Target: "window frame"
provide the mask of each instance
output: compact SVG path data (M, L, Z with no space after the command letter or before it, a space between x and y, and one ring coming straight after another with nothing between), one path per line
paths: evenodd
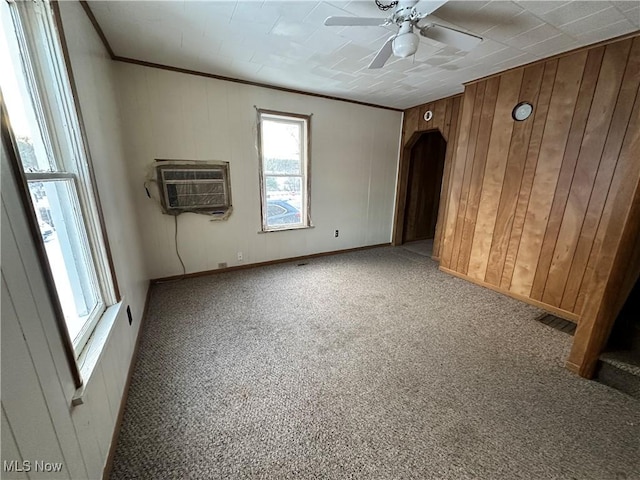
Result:
M310 215L311 209L311 119L312 115L308 115L257 108L258 117L257 142L259 169L261 226L260 233L266 233L313 228ZM280 120L284 123L300 123L302 126L301 131L304 137L300 142L303 151L301 152L302 174L266 174L264 166L262 119L271 119ZM303 190L302 208L300 212L301 224L284 224L270 227L267 223L267 217L268 211L266 181L267 177L300 177Z
M58 296L42 239L36 215L22 166L15 137L11 129L3 96L0 90L1 133L3 146L8 152L8 161L16 188L25 214L25 220L38 256L38 262L42 268L45 286L50 299L58 331L60 335L65 355L75 387L79 388L84 384L72 343Z
M32 231L38 230L35 241L53 302L56 320L68 354L73 356L76 388L83 384L78 370L82 355L89 346L90 338L108 309L121 301L98 193L84 130L69 58L57 4L46 0L37 4L30 2L23 7L10 2L7 8L13 28L7 35L15 37L15 44L10 42L9 48L19 50L19 64L14 65L23 71L15 73L23 76L28 92L28 99L34 110L38 130L44 144L52 171L26 172L21 161L15 138L11 130L7 112L3 112L3 130L16 156L14 169L19 170L21 195L28 203L27 210ZM94 288L98 298L96 304L87 316L75 339L71 338L42 238L39 231L38 219L28 186L30 182L69 180L72 186L71 195L79 207L82 235L86 241L88 256L87 268L95 273Z

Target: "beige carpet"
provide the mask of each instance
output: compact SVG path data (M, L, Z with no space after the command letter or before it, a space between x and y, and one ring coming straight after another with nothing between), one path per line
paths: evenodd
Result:
M112 472L112 479L598 479L640 479L640 402L602 385L576 377L563 367L572 337L535 321L541 311L438 271L434 261L401 248L388 247L310 260L302 267L293 263L221 274L154 286Z
M403 243L402 248L403 248L413 253L424 256L428 257L432 257L433 245L433 239L426 240L420 240L412 242Z

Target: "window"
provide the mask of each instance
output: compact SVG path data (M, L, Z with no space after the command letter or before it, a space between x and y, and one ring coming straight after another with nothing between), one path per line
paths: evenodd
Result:
M165 213L176 215L186 212L191 212L225 216L231 206L231 201L229 175L229 162L202 162L197 164L169 163L158 165L156 169L161 193L161 202Z
M262 231L274 231L309 227L309 153L308 148L309 142L310 116L305 116L259 110L259 131L262 227Z
M117 301L99 221L99 213L92 186L89 168L79 134L79 125L50 5L46 2L0 2L2 29L0 36L0 87L17 147L56 291L77 359L106 308Z

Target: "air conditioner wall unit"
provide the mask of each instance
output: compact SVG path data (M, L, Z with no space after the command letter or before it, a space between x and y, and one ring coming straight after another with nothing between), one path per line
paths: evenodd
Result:
M175 215L190 212L212 215L223 215L228 214L231 208L231 198L228 162L201 162L195 163L163 163L156 166L156 173L161 195L161 202L165 214Z

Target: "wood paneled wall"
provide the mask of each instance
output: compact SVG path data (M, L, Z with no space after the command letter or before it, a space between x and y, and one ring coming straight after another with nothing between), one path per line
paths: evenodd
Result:
M462 94L443 99L411 108L404 112L398 180L395 217L392 244L397 245L402 243L406 203L407 197L411 149L420 137L421 133L436 130L440 132L447 143L438 217L433 248L433 255L434 259L439 259L443 229L442 226L443 220L446 216L451 167L453 158L456 148L461 117ZM433 115L430 121L425 121L424 115L427 111L431 111Z
M632 195L640 175L639 128L640 37L636 36L533 64L467 85L464 93L457 147L448 180L448 204L440 257L443 270L541 306L567 318L578 321L586 301L595 289L602 289L602 278L594 279L602 267L603 256L612 257L605 262L610 269L622 234L622 223L632 202ZM511 119L512 108L520 101L530 101L534 107L533 115L522 123Z
M632 291L640 275L640 182L636 187L628 214L624 215L626 208L620 204L621 214L613 223L603 241L607 248L599 258L599 263L590 278L592 291L585 302L580 323L576 331L570 355L567 361L568 368L584 377L591 378L595 371L599 355L606 345L610 333L618 315L629 295L633 295ZM636 120L635 148L640 149L640 126ZM629 200L628 195L633 193L629 189L625 194L618 197L620 202Z

